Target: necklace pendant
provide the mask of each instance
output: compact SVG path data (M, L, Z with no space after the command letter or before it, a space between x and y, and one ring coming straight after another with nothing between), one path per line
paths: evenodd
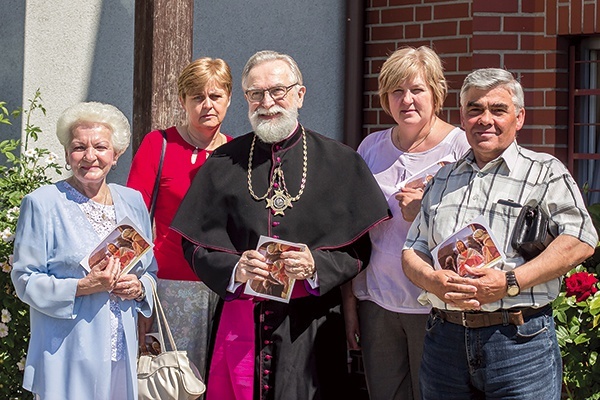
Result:
M193 151L192 155L191 156L191 160L190 160L192 164L195 164L197 160L199 149L198 151L198 147L196 147Z
M267 203L266 208L270 208L274 211L274 215L284 215L284 210L288 208L288 207L292 207L291 197L286 193L280 189L279 190L275 190L273 195L271 198L267 198L266 201Z

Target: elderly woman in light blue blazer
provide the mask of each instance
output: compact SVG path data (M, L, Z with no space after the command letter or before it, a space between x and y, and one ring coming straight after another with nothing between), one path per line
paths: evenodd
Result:
M130 143L130 128L126 117L114 106L98 103L80 103L64 111L57 122L57 135L65 150L67 169L72 169L72 176L65 180L38 189L23 199L16 233L14 260L11 276L19 298L30 306L31 334L25 370L23 387L32 392L41 400L91 399L104 400L137 400L136 362L138 346L137 325L138 312L150 317L152 309L152 285L157 268L152 251L146 253L129 273L119 276L120 262L114 256L86 271L80 263L124 217L128 217L147 237L151 237L151 225L145 204L137 191L115 184L107 184L106 176Z

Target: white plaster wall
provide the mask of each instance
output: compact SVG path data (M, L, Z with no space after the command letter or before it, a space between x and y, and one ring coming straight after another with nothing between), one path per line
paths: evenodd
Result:
M33 123L42 128L43 133L38 142L38 146L49 148L62 158L60 163L64 165L64 151L55 136L55 123L61 112L72 104L83 101L98 101L110 103L120 108L131 121L132 109L133 49L133 36L134 0L90 0L82 1L60 0L33 0L26 2L23 79L23 104L24 108L37 89L41 91L43 104L47 111L45 118L41 113L34 114ZM109 180L125 183L132 154L129 150L120 161L118 168L109 175Z

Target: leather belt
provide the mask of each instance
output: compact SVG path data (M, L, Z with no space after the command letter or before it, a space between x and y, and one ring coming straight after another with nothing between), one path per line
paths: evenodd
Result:
M434 308L432 312L443 320L455 324L470 328L479 328L488 327L496 325L523 325L524 319L534 315L549 312L551 308L550 304L540 308L530 308L510 309L493 312L451 311Z

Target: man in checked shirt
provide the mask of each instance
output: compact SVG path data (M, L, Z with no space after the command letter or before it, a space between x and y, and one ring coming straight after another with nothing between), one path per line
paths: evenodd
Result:
M424 399L560 399L562 367L550 304L560 291L561 277L592 254L598 238L576 183L562 163L550 155L521 148L516 142L517 132L523 127L525 115L523 88L510 72L500 69L478 69L467 76L461 90L461 121L472 149L463 158L439 171L424 193L420 214L412 225L403 252L403 268L410 280L424 290L422 300L431 303L433 308L428 321L420 377L421 391ZM478 216L482 217L506 255L504 262L493 268L465 268L468 276L462 277L453 271L433 267L431 250ZM538 204L550 219L550 232L555 238L541 254L527 262L511 245L511 237L522 204Z

